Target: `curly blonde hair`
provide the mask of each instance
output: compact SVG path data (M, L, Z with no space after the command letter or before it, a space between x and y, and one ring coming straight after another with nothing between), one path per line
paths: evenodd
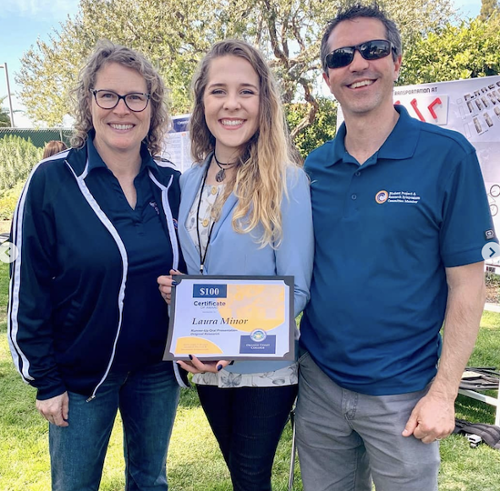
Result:
M161 77L148 60L140 53L134 50L114 44L106 40L100 40L95 49L80 72L79 81L73 92L75 103L75 116L74 133L71 140L72 147L80 148L85 144L88 132L93 129L93 125L89 101L92 96L90 89L94 87L98 71L104 66L110 63L117 63L125 67L133 69L143 76L146 82L147 90L150 95L151 115L150 128L145 140L148 149L152 155L160 155L164 138L169 122L169 117L165 97L166 90Z
M269 245L274 248L278 247L282 238L282 225L281 206L283 195L287 195L286 180L286 167L295 167L300 163L291 141L286 123L276 82L269 67L260 52L244 41L231 39L216 43L200 63L192 82L192 88L194 104L190 121L191 150L194 161L200 165L215 149L216 140L207 126L204 111L204 95L207 84L210 65L214 59L224 56L234 56L242 58L249 62L259 77L259 113L258 130L247 143L232 181L227 183L223 195L214 208L214 219L218 218L223 204L232 191L239 200L232 218L233 229L239 233L249 233L261 224L263 228L263 235L257 240L262 247Z

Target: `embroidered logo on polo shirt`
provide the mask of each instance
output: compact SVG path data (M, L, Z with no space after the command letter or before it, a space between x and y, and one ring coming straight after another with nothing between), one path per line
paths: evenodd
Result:
M152 201L148 204L154 209L158 215L160 214L158 206L156 202L154 201Z
M421 198L416 192L406 191L388 191L382 190L377 192L375 196L375 200L378 204L382 204L386 202L391 203L416 204L418 204Z
M396 192L389 192L388 203L392 203L418 204L421 198L416 192L406 191L400 191Z
M383 190L380 191L375 194L375 200L378 204L382 204L386 202L388 200L389 194L387 191Z

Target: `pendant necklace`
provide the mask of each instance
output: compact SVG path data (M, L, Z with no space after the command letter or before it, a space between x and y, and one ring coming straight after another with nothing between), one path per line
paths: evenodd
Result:
M220 184L224 180L226 176L225 173L226 169L229 169L237 165L237 162L229 163L223 163L219 162L216 156L215 151L213 155L213 156L217 165L220 169L217 173L215 177L216 181Z

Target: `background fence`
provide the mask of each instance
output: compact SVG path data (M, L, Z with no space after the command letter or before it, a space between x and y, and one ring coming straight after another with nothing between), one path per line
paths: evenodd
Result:
M24 129L18 128L0 128L0 139L7 135L15 135L27 140L29 138L35 147L43 148L48 141L55 140L59 140L64 142L69 148L70 144L70 140L73 130L66 128L31 129L33 128Z

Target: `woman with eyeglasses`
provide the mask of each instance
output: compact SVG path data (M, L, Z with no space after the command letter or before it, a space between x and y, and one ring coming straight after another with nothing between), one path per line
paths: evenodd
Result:
M23 379L37 389L36 407L48 424L53 491L98 490L109 439L118 410L123 423L126 489L130 491L164 491L168 489L166 474L166 455L182 382L178 367L162 360L167 335L168 311L155 282L159 272L178 268L180 255L176 235L176 221L179 204L179 174L170 163L152 158L159 152L168 119L164 98L165 88L159 75L142 55L130 49L102 41L82 69L76 91L76 120L72 148L43 161L33 170L24 188L13 219L12 240L20 252L11 269L8 335L13 359Z
M179 215L179 237L189 274L224 275L294 276L294 314L300 313L308 300L313 258L313 239L309 181L294 157L282 110L279 93L269 67L259 52L247 43L236 39L217 42L201 62L193 81L194 104L190 125L192 152L196 164L181 176L182 199ZM297 393L297 363L285 361L236 361L229 366L229 360L203 363L193 355L190 362L178 362L182 367L193 373L200 400L229 469L234 491L271 491L271 474L275 451ZM168 302L171 294L172 276L159 277L160 289Z

